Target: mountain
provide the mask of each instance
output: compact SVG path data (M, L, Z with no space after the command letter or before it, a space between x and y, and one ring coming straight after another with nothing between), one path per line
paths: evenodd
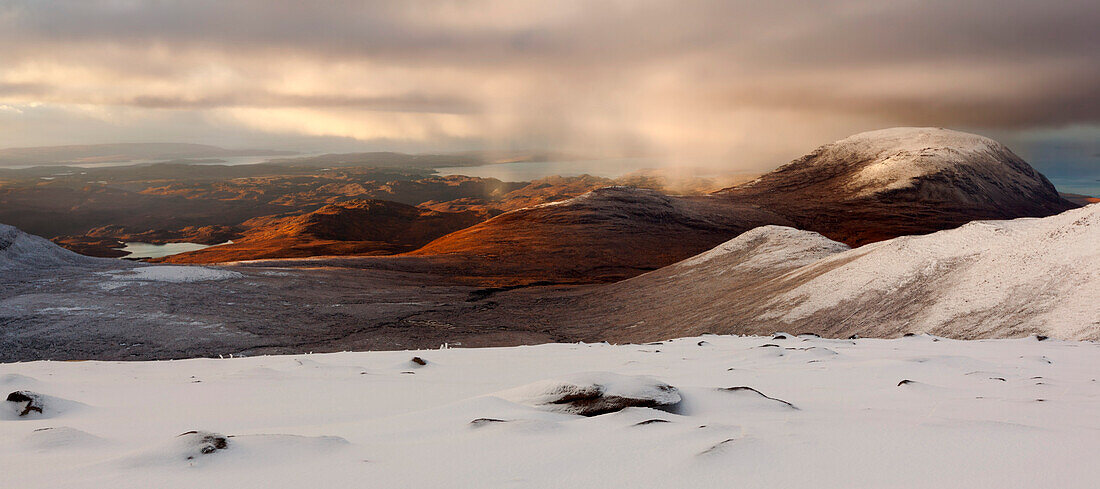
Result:
M901 237L853 249L812 232L774 226L756 228L712 250L660 270L602 288L578 300L572 315L607 327L594 335L614 341L645 341L703 333L769 334L776 331L807 332L833 337L863 336L890 337L912 332L959 338L1015 337L1036 334L1066 339L1100 339L1100 250L1100 205L1095 204L1045 218L1026 218L1004 221L977 221L958 228L920 236Z
M796 222L796 228L816 231L832 239L856 246L904 235L922 234L958 226L977 219L1003 219L1047 216L1078 206L1061 197L1048 180L1002 144L981 136L937 128L894 128L857 134L824 146L751 182L721 190L717 194L737 202L757 204Z
M757 226L770 223L818 232L833 240L856 246L904 235L924 234L965 224L976 219L1001 219L1031 216L1048 216L1077 206L1059 196L1051 183L1003 145L982 136L935 128L897 128L858 134L822 147L792 163L744 184L721 190L706 198L669 196L626 187L603 188L567 201L519 209L434 241L410 255L436 257L436 263L457 260L480 269L476 272L521 277L528 281L595 282L622 279L684 259ZM489 267L479 265L489 259Z
M661 267L714 246L740 233L763 224L787 222L784 218L762 209L728 202L712 197L673 197L655 191L626 187L604 187L571 199L523 208L502 214L477 225L436 239L407 256L430 257L442 266L463 265L477 275L502 277L507 282L553 281L558 282L582 282L618 280Z
M67 250L43 238L25 233L12 226L0 224L0 271L9 276L16 276L23 273L32 273L63 266L77 266L101 263L110 260L104 260L83 256Z
M1070 193L1061 193L1061 196L1065 199L1077 205L1084 206L1093 203L1100 203L1100 198L1095 197L1087 195L1078 194Z
M57 165L79 163L104 163L149 160L164 160L250 156L274 156L294 154L293 152L254 149L232 150L209 145L181 143L118 143L111 144L77 145L13 148L0 149L0 166L43 165Z
M485 219L485 214L471 211L455 212L441 212L388 201L371 199L349 201L327 205L315 211L299 215L269 216L251 219L241 225L246 228L243 238L233 243L167 257L159 261L178 263L206 263L269 258L287 258L324 255L353 254L365 255L378 254L393 254L413 250L442 235L471 226Z

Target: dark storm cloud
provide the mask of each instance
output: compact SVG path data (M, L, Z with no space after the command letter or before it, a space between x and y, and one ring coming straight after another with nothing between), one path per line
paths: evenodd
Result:
M1100 123L1100 4L1093 0L1048 1L1010 0L671 1L341 1L319 2L252 0L76 0L68 1L10 0L0 6L0 103L37 101L172 110L280 107L353 110L469 115L484 139L526 137L538 132L551 139L620 127L610 138L655 139L678 131L667 122L718 134L745 129L722 118L733 110L786 114L778 126L830 116L854 128L865 122L1019 129Z

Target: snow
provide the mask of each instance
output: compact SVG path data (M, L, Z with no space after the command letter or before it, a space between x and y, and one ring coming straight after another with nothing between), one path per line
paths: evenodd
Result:
M830 240L817 233L799 230L790 227L770 225L754 228L710 250L682 261L674 266L689 269L738 253L752 252L738 265L747 269L755 269L779 266L796 266L815 262L823 258L850 249L847 245Z
M912 294L922 296L921 313L912 320L912 331L926 331L972 315L991 315L1037 326L1060 338L1085 338L1095 335L1100 323L1100 206L1094 204L1046 218L1029 218L1006 221L976 221L958 228L921 236L909 236L876 243L829 257L792 273L791 278L810 278L807 282L777 298L772 317L788 321L811 316L824 309L839 307L852 301L863 302Z
M0 271L11 272L29 270L36 270L49 267L70 266L76 266L87 264L102 263L109 260L98 259L80 255L64 249L43 238L27 234L12 226L0 224Z
M650 377L642 376L627 376L606 372L586 372L574 374L562 379L547 379L496 394L499 397L518 403L556 412L581 414L598 413L617 405L674 406L683 400L675 388Z
M62 267L85 268L110 268L106 271L95 272L99 275L109 277L114 281L101 282L100 286L104 289L109 290L135 282L157 282L180 283L233 279L244 277L241 273L212 267L145 265L126 263L118 260L87 257L67 250L43 238L25 233L14 227L0 224L0 271L30 275L34 274L51 273L51 269ZM64 311L64 307L58 307L53 311Z
M938 128L900 127L860 133L824 146L817 151L816 164L832 164L836 162L859 162L860 168L851 178L849 185L859 197L909 187L916 178L947 171L968 173L977 180L994 183L997 188L1015 188L1023 185L1028 188L1043 188L1044 184L1038 174L1023 174L1005 163L1016 158L1005 146L991 139L977 135Z
M1035 339L965 341L920 336L889 340L704 336L648 345L558 344L510 348L351 353L151 362L43 362L0 364L2 393L26 389L82 405L47 418L0 419L0 472L4 487L130 488L251 487L609 487L799 487L844 488L1035 487L1094 488L1094 456L1100 449L1099 344ZM510 394L563 383L600 384L616 392L645 393L656 381L675 386L682 401L671 411L637 407L593 417L554 412L513 400ZM429 366L404 374L412 356L424 358ZM223 436L224 448L203 450Z
M836 146L845 146L875 160L863 168L855 175L854 184L860 187L875 187L882 190L903 188L908 185L911 179L979 161L983 155L994 157L1003 150L1003 146L994 140L977 135L941 129L925 128L894 128L861 133L837 142Z
M104 272L116 280L130 281L163 282L180 283L234 279L244 277L241 273L233 271L206 267L192 266L146 266L128 270Z

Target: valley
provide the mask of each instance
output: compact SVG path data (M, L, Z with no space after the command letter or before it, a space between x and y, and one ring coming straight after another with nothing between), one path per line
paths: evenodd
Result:
M1098 205L1077 207L1019 158L990 140L958 133L919 129L864 135L830 145L749 183L702 195L672 195L653 188L662 182L647 176L638 187L596 177L556 177L528 183L414 174L381 186L356 183L356 190L405 195L458 197L415 206L391 200L350 198L339 191L351 184L329 185L305 193L292 176L246 178L234 184L167 184L186 196L214 191L239 196L258 207L303 205L300 211L258 217L207 231L212 239L234 238L232 243L155 259L149 264L82 256L8 225L0 252L0 324L18 325L0 332L0 361L39 359L161 359L200 356L428 348L444 344L469 347L576 341L641 343L697 334L767 334L785 330L831 337L896 337L921 332L962 339L1040 336L1100 341L1100 312L1088 292L1100 281ZM900 168L884 173L903 175L854 187L844 183L880 167L882 158ZM332 179L368 178L375 170L326 173ZM125 227L96 231L110 241ZM270 187L296 191L259 191L257 178ZM919 145L917 154L896 147Z

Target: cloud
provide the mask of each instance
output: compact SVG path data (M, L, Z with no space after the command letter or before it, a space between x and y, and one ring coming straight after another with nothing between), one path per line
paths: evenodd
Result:
M600 154L650 152L675 160L715 160L743 167L773 166L818 144L856 131L894 125L936 125L983 131L1020 131L1067 126L1100 127L1100 96L1094 86L1100 75L1100 6L1093 0L1032 1L1028 0L846 0L819 2L773 1L521 1L505 0L362 2L227 1L11 0L0 6L0 104L48 103L62 113L95 106L119 126L143 119L185 119L152 114L165 111L190 114L186 120L252 137L268 132L274 142L291 135L395 142L425 150L457 147L544 147ZM0 142L15 145L14 138L43 138L13 123Z

